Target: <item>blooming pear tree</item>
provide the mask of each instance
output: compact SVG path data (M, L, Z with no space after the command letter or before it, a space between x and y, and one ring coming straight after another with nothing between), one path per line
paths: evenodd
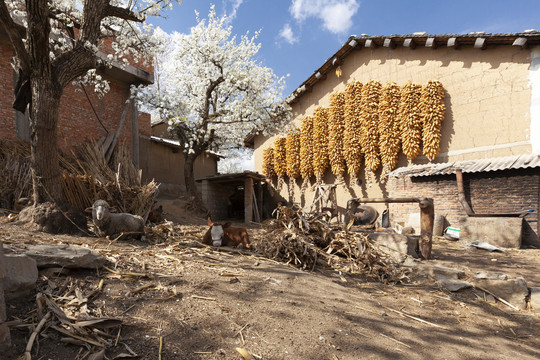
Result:
M14 50L12 65L17 75L14 108L22 112L29 111L30 119L31 153L31 163L34 199L35 205L46 201L63 202L63 196L57 142L57 129L60 100L64 88L74 80L99 82L98 89L107 91L107 83L96 74L95 69L116 60L124 63L131 59L140 60L150 46L141 46L146 40L143 25L145 17L158 14L161 9L171 6L173 0L69 0L0 0L0 23L7 34ZM109 38L114 51L107 56L102 50L103 42Z
M178 137L184 156L184 174L187 193L199 208L203 208L200 195L196 187L193 169L196 158L208 150L216 151L242 146L245 138L250 132L269 134L281 128L290 121L290 107L281 98L286 78L278 78L270 68L262 66L257 60L257 54L261 45L256 43L258 32L251 37L247 34L238 38L232 34L232 27L227 25L227 17L217 17L214 7L210 8L208 19L200 19L197 13L197 25L192 28L189 34L174 33L164 44L163 52L158 57L158 80L152 92L144 91L139 92L140 100L159 111L162 118L168 121L170 131Z

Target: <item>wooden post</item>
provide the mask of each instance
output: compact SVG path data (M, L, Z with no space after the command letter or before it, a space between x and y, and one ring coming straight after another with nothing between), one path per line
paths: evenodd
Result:
M260 220L262 223L264 214L263 213L263 190L262 183L263 182L259 181L257 187L258 197L257 195L259 213L260 217Z
M419 249L421 257L427 260L431 259L432 241L434 218L434 208L433 199L429 198L355 198L348 201L355 201L359 203L364 203L368 202L375 203L419 203L421 212L421 233L419 241Z
M421 232L419 242L419 246L420 254L423 259L429 260L431 257L432 244L432 240L434 220L434 210L433 199L429 198L424 198L419 202L421 213Z
M246 177L244 181L244 210L245 208L244 217L244 222L246 223L250 223L253 219L253 178L249 177Z

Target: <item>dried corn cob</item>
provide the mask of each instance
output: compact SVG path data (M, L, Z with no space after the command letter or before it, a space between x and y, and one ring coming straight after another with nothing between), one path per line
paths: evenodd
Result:
M400 101L400 87L395 83L388 83L383 87L379 105L379 147L383 168L387 171L394 169L397 164L399 151L401 146L401 139L400 126L398 116Z
M277 190L280 191L284 182L284 178L287 173L286 150L286 137L277 137L274 142L274 167L276 174L278 178Z
M275 177L276 173L274 169L274 149L273 147L269 147L263 150L263 162L262 169L263 173L267 178L271 179Z
M344 119L345 113L346 92L342 91L333 93L330 98L329 117L328 127L329 132L328 151L332 173L336 176L338 183L344 183L345 161L343 154Z
M441 126L445 116L444 89L442 84L438 81L431 80L422 88L420 101L421 115L423 128L422 129L423 152L431 161L438 155L440 147L441 131Z
M360 140L361 131L360 110L361 95L363 84L358 81L354 81L347 84L345 91L346 93L345 118L344 125L345 129L344 136L344 145L343 150L344 156L350 177L350 184L356 184L359 172L360 172L362 163L362 150Z
M294 179L300 177L300 134L296 128L295 131L287 134L286 139L286 154L287 170L287 174L289 178L289 195L290 201L294 201L294 193L295 181Z
M420 115L420 105L421 85L409 82L402 87L399 115L399 120L401 128L402 151L408 158L412 159L418 156L420 152L420 148L422 133L422 123Z
M380 93L381 95L381 84L377 81L371 80L363 86L362 92L360 117L362 125L361 140L362 149L365 155L365 160L366 168L372 172L375 172L380 165L379 152L378 124L379 120L378 112Z
M305 191L309 183L309 179L313 174L313 116L305 116L302 120L300 138L300 172L303 179L304 178L301 189L302 195Z
M328 140L327 136L328 130L328 110L322 106L318 106L314 111L313 118L313 169L317 179L317 184L321 184L323 176L328 166Z

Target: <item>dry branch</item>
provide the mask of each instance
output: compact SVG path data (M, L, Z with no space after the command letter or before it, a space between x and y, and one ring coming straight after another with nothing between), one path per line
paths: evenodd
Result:
M312 270L318 265L329 267L335 270L351 274L362 274L384 283L397 283L406 280L406 271L393 262L385 255L376 249L372 241L364 234L345 231L329 223L330 219L326 214L314 213L308 213L279 205L277 209L277 219L267 225L267 233L264 239L256 249L268 258L281 261L303 269Z

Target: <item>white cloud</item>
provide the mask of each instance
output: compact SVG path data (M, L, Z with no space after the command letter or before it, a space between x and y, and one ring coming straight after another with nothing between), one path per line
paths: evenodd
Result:
M229 23L230 22L236 18L238 8L241 6L244 0L229 0L231 1L227 1L232 4L232 8L228 14L226 14L228 18ZM224 9L228 8L227 7L225 1L224 2Z
M292 29L289 24L285 24L283 28L281 30L279 34L287 43L292 44L296 43L298 40L294 35Z
M322 20L324 28L335 34L340 34L348 32L352 25L352 18L359 9L359 0L293 0L289 9L291 14L297 21L301 22L312 17Z

